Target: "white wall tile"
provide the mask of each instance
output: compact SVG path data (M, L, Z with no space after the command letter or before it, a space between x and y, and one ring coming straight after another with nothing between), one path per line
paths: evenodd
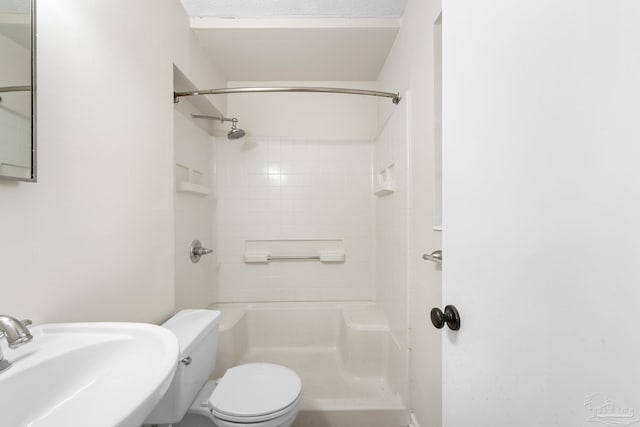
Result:
M220 263L217 301L344 300L369 300L374 298L374 241L373 237L374 219L371 167L373 144L366 140L333 141L296 138L261 138L245 138L240 145L221 139L217 140L217 164L222 173L217 183L219 217L217 225L219 232L218 254ZM343 246L348 249L346 263L333 265L314 262L274 262L263 265L244 264L244 241L255 239L343 239Z

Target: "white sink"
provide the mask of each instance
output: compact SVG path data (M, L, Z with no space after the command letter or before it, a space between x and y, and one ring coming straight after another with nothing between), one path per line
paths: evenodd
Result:
M5 357L13 366L0 374L0 426L13 427L29 426L34 427L116 427L139 427L166 391L173 377L178 361L178 340L169 330L155 325L132 323L68 323L64 324L45 324L29 328L34 340L14 350L8 349L5 339L0 344Z

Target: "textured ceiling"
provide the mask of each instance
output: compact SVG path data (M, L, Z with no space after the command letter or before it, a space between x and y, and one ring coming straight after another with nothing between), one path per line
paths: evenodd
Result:
M181 0L188 14L193 17L203 16L248 18L253 17L335 17L348 18L381 17L400 17L406 4L406 0L268 0Z

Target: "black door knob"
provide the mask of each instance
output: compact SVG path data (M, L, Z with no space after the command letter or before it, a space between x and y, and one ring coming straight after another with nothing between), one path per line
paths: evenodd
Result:
M443 328L445 324L452 330L456 331L460 329L460 325L461 323L459 314L455 306L451 305L447 305L444 310L444 312L438 308L433 308L430 313L431 322L435 327L439 329Z

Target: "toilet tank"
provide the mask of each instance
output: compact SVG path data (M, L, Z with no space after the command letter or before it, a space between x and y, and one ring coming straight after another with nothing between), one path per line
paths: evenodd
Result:
M212 310L200 309L181 310L162 325L176 334L179 342L180 352L178 365L175 375L169 388L158 404L147 418L144 424L166 424L175 423L182 419L197 395L207 381L215 368L220 312Z

